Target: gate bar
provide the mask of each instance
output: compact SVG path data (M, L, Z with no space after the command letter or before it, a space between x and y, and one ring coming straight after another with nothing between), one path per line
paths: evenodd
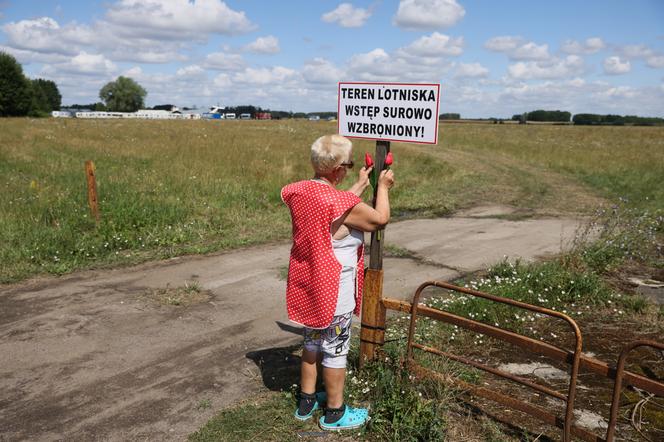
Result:
M488 372L498 376L506 378L536 390L547 395L554 397L561 400L566 400L566 396L554 390L539 384L530 381L524 378L517 376L511 374L480 363L431 347L422 345L417 343L413 343L412 346L426 352L432 353L459 362L463 363Z
M646 346L658 349L664 351L664 344L650 340L636 340L626 345L619 356L616 372L616 379L614 385L613 397L611 407L610 417L606 437L606 442L613 442L615 435L615 428L618 414L621 390L622 389L623 373L628 373L624 369L628 354L633 350L639 347ZM660 393L659 396L664 396ZM661 386L664 384L658 384Z
M568 351L547 343L513 333L509 331L478 322L425 306L419 306L417 311L420 315L454 324L475 331L480 331L484 334L506 341L516 346L553 359L569 363L573 356ZM660 396L664 396L664 388L661 383L638 374L625 370L623 382L628 385L647 390ZM580 359L580 367L591 372L610 379L615 379L617 370L600 360L581 354ZM407 313L411 313L412 307L411 302L389 298L383 298L382 302L387 309ZM533 343L539 344L534 347Z
M472 394L504 405L515 410L528 414L537 418L546 424L562 429L564 425L563 421L557 416L539 407L518 400L498 392L482 387L473 385L457 378L447 377L436 371L414 364L412 369L418 376L430 376L438 378L444 382L450 384L459 385L464 390ZM605 442L604 440L588 430L572 424L570 426L571 434L587 442Z
M421 284L417 289L413 297L407 348L407 361L414 361L412 354L412 347L415 328L419 305L419 299L424 289L431 286L435 286L453 291L459 292L532 311L560 319L568 323L575 336L575 341L571 371L567 397L563 430L563 442L571 442L571 428L573 424L573 415L576 392L576 384L582 347L582 337L581 332L576 322L566 315L556 311L514 300L493 295L470 289L459 287L445 282L429 281ZM477 321L473 321L457 316L463 323L475 325L487 325ZM515 333L504 330L502 331L516 336L520 336ZM538 348L543 343L536 341ZM503 329L493 327L497 330ZM440 314L444 312L439 310Z

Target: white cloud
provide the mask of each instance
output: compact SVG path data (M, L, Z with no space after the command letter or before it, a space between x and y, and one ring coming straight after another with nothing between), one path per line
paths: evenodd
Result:
M257 38L255 41L247 45L245 49L251 52L265 54L275 54L280 52L279 42L277 38L271 35Z
M44 67L43 72L49 75L57 75L61 73L65 73L79 75L86 75L96 77L101 77L109 75L117 71L117 66L101 54L90 54L83 51L66 62L48 65Z
M271 68L247 68L243 71L236 73L233 78L233 81L237 83L246 83L256 85L267 85L296 79L297 72L291 69L279 66L276 66Z
M367 53L356 54L352 56L350 62L351 65L357 68L368 67L379 64L389 62L390 58L386 51L381 48L377 48Z
M68 55L75 55L82 51L90 53L102 53L108 58L115 61L130 61L144 63L167 63L175 61L183 61L187 58L178 52L184 47L182 43L169 38L163 40L137 37L123 28L105 21L97 21L91 26L72 23L62 26L54 19L47 17L43 17L35 20L26 20L6 24L2 28L8 37L8 46L25 51L32 51L34 54L22 54L24 59L37 59L42 58L38 54L47 54L51 57L55 54Z
M2 28L8 38L8 44L14 48L39 52L71 55L76 54L81 44L90 40L91 36L91 31L87 26L69 25L62 28L57 21L49 17L42 17L34 20L24 20L17 22L12 22L5 24Z
M588 38L585 43L586 53L594 53L599 51L600 50L605 48L606 46L602 39L598 37L591 37L593 38Z
M621 58L617 56L612 56L606 58L603 63L605 73L612 75L619 75L627 73L631 71L631 65L629 60L621 60Z
M484 47L492 51L506 53L511 60L548 60L551 56L548 51L548 44L539 45L533 42L523 42L523 38L516 36L498 36L490 39L485 42Z
M638 45L626 45L618 48L619 53L627 58L646 58L654 55L654 51L642 43Z
M366 9L354 7L351 3L340 3L337 8L322 15L321 18L324 22L331 23L336 23L341 26L347 28L354 28L363 26L371 15L370 11Z
M29 50L23 50L8 46L0 45L0 51L8 53L15 57L20 63L24 65L32 63L65 63L70 57L64 54L50 53L37 52Z
M405 55L403 48L389 55L383 48L377 48L369 52L353 55L348 62L348 72L349 78L365 81L393 81L432 82L437 81L455 65L443 58L419 57L412 55Z
M121 28L125 35L139 37L180 40L184 38L203 39L206 33L212 33L226 35L237 35L254 30L256 26L246 17L244 12L231 9L221 0L198 0L194 2L187 0L120 0L110 6L105 17L107 21Z
M187 57L175 51L152 51L148 49L144 50L133 51L123 47L117 50L114 50L108 54L109 58L118 61L126 61L144 63L157 63L155 64L164 63L170 63L180 61L186 61Z
M201 66L197 65L191 65L178 69L176 72L176 76L180 77L193 78L200 78L206 76L206 72Z
M138 66L135 66L131 68L126 70L122 73L123 76L128 77L133 79L142 77L144 74L142 68Z
M454 25L460 21L465 15L465 9L458 4L456 0L401 0L396 14L392 22L398 27L409 30L428 30L446 28Z
M663 68L664 66L664 55L656 55L649 57L646 59L646 63L649 67L656 68Z
M660 68L664 67L664 55L660 52L654 50L643 44L636 45L627 45L616 48L619 55L627 59L643 59L648 67L655 68ZM610 57L614 59L619 57ZM605 62L605 68L606 66L606 60ZM617 73L623 73L622 71Z
M577 87L581 87L585 85L586 83L587 82L583 79L578 77L569 81L569 84L572 86Z
M548 52L548 44L538 45L533 42L528 42L516 48L508 54L511 59L516 60L545 60L551 56Z
M327 60L322 58L315 58L308 62L303 66L302 71L303 78L310 83L319 84L332 84L343 80L344 71L336 67L334 64Z
M223 71L236 71L244 69L246 65L242 56L235 54L229 54L221 52L215 52L207 55L203 63L203 66L208 69Z
M633 88L628 86L617 86L615 87L611 87L605 90L599 92L595 94L596 97L603 98L610 98L608 99L617 98L623 98L632 99L637 95L637 91Z
M456 56L462 54L464 41L463 37L453 38L446 35L435 32L428 36L423 36L406 47L402 49L404 54L425 57L439 57L445 55L449 55Z
M556 57L543 61L539 61L519 62L508 66L508 73L511 78L523 80L536 79L555 79L573 76L582 73L585 67L584 63L582 58L576 55L569 55L562 59Z
M82 52L74 57L73 57L69 65L72 69L72 72L96 74L102 74L114 72L117 68L116 65L101 54L89 54L85 52Z
M457 68L454 76L458 78L467 77L487 77L489 73L488 69L479 63L460 63Z
M505 52L513 50L517 48L522 41L522 37L512 36L497 36L499 37L494 37L486 41L484 45L487 49L494 51L501 52Z
M232 81L229 75L224 73L222 73L215 77L213 81L214 86L218 88L222 88L223 89L228 88L232 85Z
M592 54L597 52L606 47L606 46L602 39L598 37L593 37L585 40L585 42L581 43L575 40L567 40L562 44L561 50L569 54Z

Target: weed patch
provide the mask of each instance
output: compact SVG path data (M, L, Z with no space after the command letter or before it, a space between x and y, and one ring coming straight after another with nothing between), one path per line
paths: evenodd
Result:
M167 287L163 289L150 289L143 297L162 305L177 306L187 306L204 302L210 300L210 291L202 290L197 282L193 281L187 281L184 286L176 287Z

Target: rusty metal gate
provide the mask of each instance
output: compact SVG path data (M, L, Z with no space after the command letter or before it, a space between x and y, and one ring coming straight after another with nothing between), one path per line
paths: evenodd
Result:
M438 281L424 282L417 288L411 304L405 301L386 298L380 300L382 308L411 313L408 339L406 361L411 369L420 375L442 377L447 381L441 374L424 367L415 361L413 349L444 357L485 371L517 383L564 402L566 406L564 416L558 416L530 403L506 395L497 391L467 383L454 377L453 382L473 394L502 404L513 409L526 413L545 423L562 429L562 440L567 442L574 436L586 441L596 442L605 441L610 442L614 440L621 391L623 384L631 385L664 398L664 383L625 370L625 362L630 352L636 348L646 346L664 351L664 344L655 341L645 340L634 341L626 345L621 354L615 368L599 360L582 354L582 334L576 322L568 316L560 312L525 303ZM571 365L567 395L550 388L472 360L442 350L417 343L414 339L417 319L422 316L447 323L510 343L529 352ZM448 311L420 305L419 300L424 289L433 286L477 297L531 311L557 319L567 324L574 337L574 350L568 350L495 326L456 315ZM614 379L614 390L608 427L604 438L573 424L573 417L577 378L580 368L610 379Z

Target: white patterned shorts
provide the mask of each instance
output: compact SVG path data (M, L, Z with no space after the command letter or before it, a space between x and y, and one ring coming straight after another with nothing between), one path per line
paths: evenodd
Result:
M331 324L325 329L314 329L305 327L304 332L304 348L308 351L317 353L322 352L323 356L322 361L322 366L330 368L345 368L350 344L352 315L352 311L342 315L334 316Z

